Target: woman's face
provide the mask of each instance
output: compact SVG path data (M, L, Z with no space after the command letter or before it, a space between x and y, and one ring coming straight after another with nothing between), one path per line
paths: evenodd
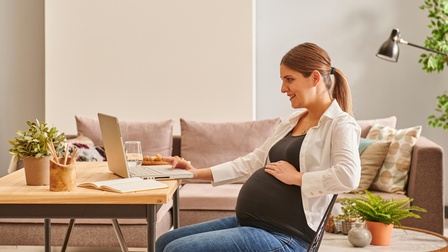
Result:
M314 87L314 81L313 74L310 75L310 77L305 78L302 74L287 67L282 64L280 67L280 77L282 81L281 92L286 94L290 98L291 106L294 108L307 108L312 101L313 96L311 91Z

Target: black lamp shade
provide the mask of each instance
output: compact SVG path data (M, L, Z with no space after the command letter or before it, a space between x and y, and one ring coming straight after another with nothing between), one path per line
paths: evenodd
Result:
M394 62L398 62L399 52L399 48L398 44L399 40L399 33L398 29L393 29L393 30L389 39L384 42L376 55L380 58L386 60Z

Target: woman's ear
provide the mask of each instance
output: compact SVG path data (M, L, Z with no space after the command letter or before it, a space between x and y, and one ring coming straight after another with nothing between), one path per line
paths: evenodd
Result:
M320 75L319 71L315 70L312 73L313 80L313 84L316 86L319 82L321 78L321 73Z

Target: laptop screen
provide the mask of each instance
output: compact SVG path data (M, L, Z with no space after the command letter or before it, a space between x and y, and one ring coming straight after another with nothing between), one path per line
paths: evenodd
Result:
M102 136L105 149L109 170L120 176L124 178L130 177L127 165L124 149L123 141L119 125L119 121L116 117L99 113L98 112L98 117Z

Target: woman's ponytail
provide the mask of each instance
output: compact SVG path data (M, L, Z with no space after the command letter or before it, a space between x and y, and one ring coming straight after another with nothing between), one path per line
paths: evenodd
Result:
M344 75L340 70L336 68L331 68L335 70L332 70L334 77L334 82L332 90L332 98L336 99L338 103L342 110L353 116L352 104L352 100L350 88L346 79Z

